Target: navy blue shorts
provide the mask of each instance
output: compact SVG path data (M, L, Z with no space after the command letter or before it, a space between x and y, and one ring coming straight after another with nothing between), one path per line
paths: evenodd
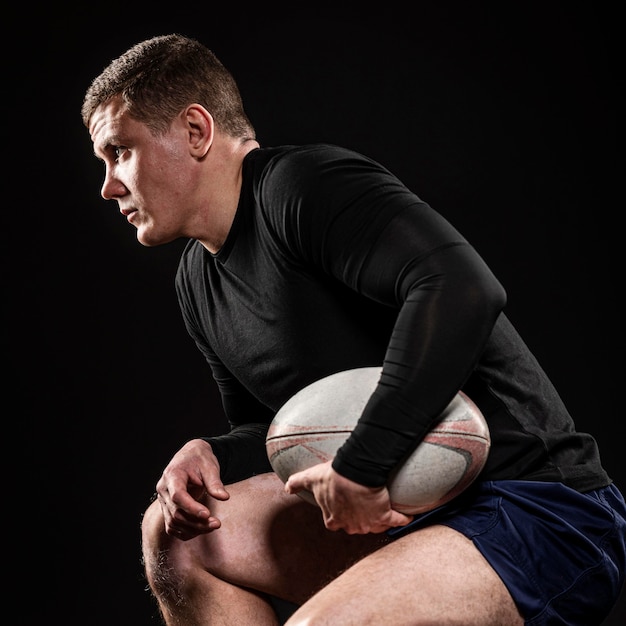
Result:
M447 505L421 515L406 526L388 531L390 537L395 538L428 525L443 524L460 532L472 540L506 585L527 625L532 626L562 625L573 626L591 626L601 624L616 603L624 581L626 569L626 506L623 496L614 485L582 494L560 483L525 481L493 481L477 483Z

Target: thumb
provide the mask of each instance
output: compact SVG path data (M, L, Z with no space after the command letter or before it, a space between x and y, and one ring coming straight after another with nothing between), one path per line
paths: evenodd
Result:
M212 497L219 500L227 500L230 496L228 492L220 479L213 479L206 482L205 485L206 492Z
M287 493L291 494L295 494L305 488L302 472L298 472L291 475L286 482L284 488Z
M391 527L395 527L404 526L408 524L414 520L415 516L411 515L404 514L392 509L391 514L389 518L389 523Z

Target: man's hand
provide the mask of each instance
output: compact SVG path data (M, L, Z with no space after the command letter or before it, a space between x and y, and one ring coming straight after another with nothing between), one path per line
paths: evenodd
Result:
M330 530L342 529L349 534L381 533L393 527L406 525L414 518L391 509L389 493L386 487L370 488L351 481L336 472L328 461L292 475L285 484L286 493L294 494L304 489L310 490L322 512L325 526Z
M220 479L220 468L217 459L213 453L210 444L200 439L195 439L186 443L173 457L165 469L156 486L158 499L164 516L166 532L170 535L183 540L188 540L200 534L211 532L221 526L220 520L212 515L208 506L210 499L227 500L229 495Z

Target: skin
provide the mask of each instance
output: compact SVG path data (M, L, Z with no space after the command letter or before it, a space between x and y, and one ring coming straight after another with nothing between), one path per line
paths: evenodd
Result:
M242 142L228 137L216 131L212 117L201 105L190 105L173 120L168 131L162 136L154 136L145 125L131 118L122 100L114 99L94 112L89 127L96 156L105 163L105 177L101 191L102 198L117 201L121 212L137 230L138 241L146 246L160 245L181 237L196 238L212 253L217 252L223 244L234 218L241 186L241 167L244 156L259 145L255 140Z
M229 624L277 624L267 593L303 605L288 622L289 626L316 624L376 624L397 625L446 624L515 626L524 623L503 583L469 540L449 528L438 526L422 529L390 543L383 531L408 523L412 518L391 509L387 488L367 488L338 475L327 462L293 475L285 485L273 474L265 474L225 487L221 481L219 464L207 441L191 440L174 455L157 483L157 499L145 513L142 526L143 553L147 578L167 624ZM217 253L227 237L237 209L242 181L242 162L248 152L260 146L256 141L235 139L219 131L210 113L199 104L190 104L175 117L166 133L155 136L145 125L130 117L122 100L117 97L96 109L89 124L95 154L105 165L102 197L117 201L120 211L137 230L137 240L146 247L164 244L181 237L197 239L210 253ZM296 495L302 488L313 492L319 507L306 503Z

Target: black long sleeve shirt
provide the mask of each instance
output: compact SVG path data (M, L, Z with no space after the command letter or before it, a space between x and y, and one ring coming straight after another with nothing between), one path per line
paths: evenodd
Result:
M611 482L602 467L594 438L576 431L572 419L551 382L506 317L504 289L475 250L456 229L379 164L352 151L328 144L256 149L245 157L241 197L233 226L222 249L214 256L194 240L189 242L181 259L176 281L178 297L188 331L208 361L220 390L231 433L208 439L219 459L225 483L270 470L264 444L267 428L276 411L298 390L318 379L341 370L382 365L382 376L351 436L337 454L332 466L341 474L369 487L384 484L391 469L420 441L459 388L464 390L481 409L490 427L492 451L480 478L562 481L584 492Z

